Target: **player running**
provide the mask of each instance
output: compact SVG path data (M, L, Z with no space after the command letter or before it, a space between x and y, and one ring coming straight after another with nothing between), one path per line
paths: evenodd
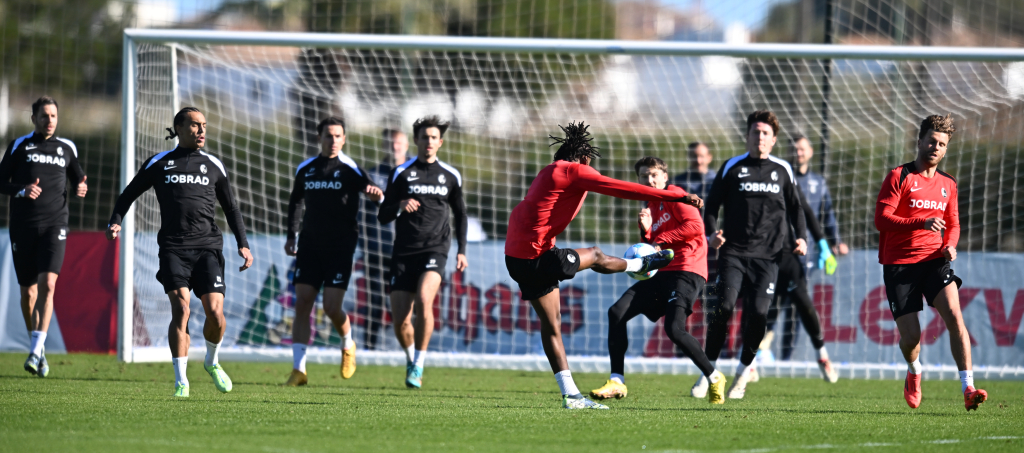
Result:
M767 312L775 295L779 254L789 252L783 250L791 227L795 235L795 254L806 254L806 228L796 183L790 166L786 161L770 155L777 138L779 123L774 112L760 109L747 116L746 153L730 159L723 164L709 193L704 221L706 231L715 231L708 245L719 250L718 297L708 301L708 322L705 351L713 365L718 358L727 333L727 325L741 291L743 298L743 345L739 368L728 395L732 399L743 399L756 353L765 333ZM697 396L707 381L705 376L700 376L691 393ZM716 231L719 209L724 206L724 229Z
M341 376L345 379L351 378L356 369L356 345L352 338L350 321L342 306L352 269L353 257L359 237L357 219L361 193L374 202L382 200L383 192L354 161L341 151L346 141L344 120L330 116L316 125L319 136L320 154L305 160L298 165L288 208L288 234L285 246L286 255L297 256L293 282L296 294L295 316L292 327L293 370L285 385L298 386L307 385L306 355L311 333L310 315L322 286L324 311L343 338ZM302 231L296 251L296 238L299 232L299 209L304 202L306 211L302 217Z
M604 386L589 393L596 399L623 398L627 396L627 388L624 382L624 358L628 347L627 322L643 313L653 323L664 316L667 336L689 357L711 383L709 402L713 404L724 404L726 377L711 365L697 339L686 331L686 319L692 312L692 305L706 284L707 268L707 245L700 210L692 206L675 202L658 202L649 204L640 211L638 221L642 242L654 245L656 250L674 250L674 260L651 278L634 284L608 311L609 321L608 345L611 364L611 376ZM644 157L635 163L635 170L641 184L657 189L666 189L668 179L667 166L663 160L655 157Z
M207 123L205 117L196 107L185 107L175 115L168 139L179 138L179 146L146 159L136 175L118 198L106 232L108 240L116 239L121 229L120 223L134 201L150 188L154 188L160 211L161 225L157 238L160 267L156 277L163 286L171 304L171 319L168 335L175 375L175 397L189 397L189 384L186 374L190 336L187 328L190 314L190 289L201 299L206 316L203 332L207 347L204 368L211 376L217 389L225 393L232 390L232 382L218 362L218 352L225 330L223 307L225 284L224 276L223 237L215 222L215 202L219 201L224 211L227 222L235 236L239 256L245 260L239 272L249 269L253 262L246 238L242 215L235 201L225 167L219 159L201 150L206 145Z
M382 225L396 220L395 240L391 265L390 297L393 323L396 336L407 356L406 387L420 389L428 345L434 328L433 306L442 278L451 244L451 229L448 216L453 215L458 249L456 270L462 272L469 266L466 258L467 222L461 175L458 170L437 158L437 153L443 143L443 135L449 125L435 116L418 119L413 125L414 140L419 154L393 170L377 219ZM415 328L411 318L414 310L416 315Z
M541 170L531 184L525 197L513 210L510 217L505 248L505 260L509 276L519 284L522 299L530 301L540 320L542 344L563 398L563 407L567 409L608 409L605 405L593 402L582 395L572 379L565 353L560 330L561 321L559 287L560 281L572 279L577 272L587 269L600 273L645 272L666 267L674 257L673 250L664 250L645 257L626 260L605 255L599 248L561 249L555 247L555 237L562 233L581 208L588 190L620 198L644 201L682 201L698 207L702 206L701 199L677 187L658 189L604 177L589 165L601 153L590 143L593 139L582 122L562 128L565 138L550 137L559 147L554 156L554 162Z
M905 379L904 396L910 408L918 408L921 402L922 367L919 359L921 330L917 313L923 309L922 297L937 310L949 332L951 352L958 367L966 410L975 409L987 399L987 391L974 388L969 335L963 320L958 293L962 282L950 266L957 256L956 247L960 234L957 184L955 178L936 168L946 154L948 143L956 129L950 116L931 115L925 118L920 127L916 161L894 168L885 177L876 203L875 224L880 233L879 254L888 301L900 335L900 348L908 364L908 372Z
M40 377L48 377L49 369L44 352L44 346L52 313L55 286L65 255L69 213L67 179L71 179L78 184L74 192L79 198L87 194L86 176L79 164L77 149L72 141L55 135L58 119L58 104L52 97L42 96L33 104L31 119L35 132L16 139L8 146L0 164L0 192L11 197L9 216L9 228L15 271L20 286L21 306L26 326L31 338L30 353L24 365L25 370Z

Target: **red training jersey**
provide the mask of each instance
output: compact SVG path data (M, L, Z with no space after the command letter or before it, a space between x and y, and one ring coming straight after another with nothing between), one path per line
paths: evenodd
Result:
M700 211L694 207L680 202L652 202L647 204L651 212L652 224L650 231L644 231L641 226L641 236L644 242L660 245L662 249L672 249L675 253L675 257L669 265L661 269L661 271L685 271L697 274L707 280L708 276L707 257L707 245L703 221Z
M893 169L884 180L876 203L875 224L880 233L879 260L880 264L907 264L923 262L943 257L941 250L946 247L956 247L960 234L957 187L956 180L946 172L938 171L930 178L921 175L916 169L916 163L912 162ZM946 229L941 233L924 229L927 218L943 218Z
M555 239L575 217L581 208L588 191L595 192L624 199L647 201L674 201L688 195L682 188L674 187L670 190L660 190L634 183L622 181L604 176L590 166L576 162L556 161L542 169L531 184L525 197L513 210L510 217L505 247L505 255L522 259L534 259L555 246Z

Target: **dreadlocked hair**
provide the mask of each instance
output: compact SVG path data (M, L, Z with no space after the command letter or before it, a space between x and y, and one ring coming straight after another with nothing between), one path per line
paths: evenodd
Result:
M185 107L178 112L175 116L171 128L164 128L169 132L169 136L165 137L165 140L169 140L174 138L178 136L178 135L174 128L175 127L184 123L188 117L188 113L202 113L198 108L192 107Z
M554 156L554 161L561 160L571 162L579 162L582 158L587 157L592 160L601 156L598 150L599 148L589 143L594 139L588 131L589 127L581 121L578 123L571 123L566 127L559 125L566 137L562 138L549 135L553 142L548 146L560 145Z

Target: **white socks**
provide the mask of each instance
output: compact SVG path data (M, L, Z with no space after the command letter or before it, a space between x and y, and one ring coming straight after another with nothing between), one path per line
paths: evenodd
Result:
M348 333L343 336L343 344L342 349L347 350L354 348L356 346L354 341L352 338L352 334L351 329Z
M922 372L922 365L919 358L912 362L908 362L908 368L909 372L916 375L920 375Z
M412 363L414 362L415 350L414 345L410 345L410 346L404 348L404 351L406 355L407 361L407 363Z
M736 374L738 376L742 376L746 377L750 373L753 368L753 364L748 364L746 365L741 362L737 365Z
M423 367L425 362L425 357L428 351L421 351L417 350L414 357L413 362L416 366Z
M625 272L637 272L642 268L643 262L642 258L635 258L631 259L626 259L626 267Z
M176 385L183 385L188 386L189 383L187 377L186 373L187 363L188 357L184 357L172 358L172 362L174 369Z
M973 372L972 370L967 370L963 371L959 371L959 375L962 386L962 392L966 391L967 387L974 387Z
M609 379L615 381L616 381L620 384L624 384L624 376L621 374L615 373L611 373Z
M207 351L204 363L206 367L211 367L219 363L219 359L218 355L219 351L220 343L213 343L207 340L206 343Z
M554 374L554 376L559 387L561 394L569 396L579 394L581 393L573 381L570 370L565 370Z
M293 369L297 370L303 373L306 373L306 359L307 345L303 344L298 344L292 343L293 355Z
M43 331L31 331L30 335L31 337L31 353L41 357L43 349L47 333Z
M708 381L713 384L718 382L723 376L720 374L714 372L718 370L716 368L710 375L706 376L705 376Z
M824 360L828 360L829 358L826 348L824 346L819 349L816 350L817 354L817 358L819 361Z

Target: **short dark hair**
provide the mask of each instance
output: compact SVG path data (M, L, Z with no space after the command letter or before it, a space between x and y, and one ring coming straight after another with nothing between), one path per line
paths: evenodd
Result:
M951 140L953 135L956 130L950 112L945 117L938 115L931 115L925 118L920 125L919 140L924 138L930 129L931 130L942 133L946 133Z
M650 156L645 156L640 159L635 163L634 168L635 172L639 177L639 171L641 167L647 167L653 169L657 169L662 171L667 174L668 170L666 163L661 159L656 157Z
M386 140L392 140L396 135L405 133L399 129L384 128L381 134L382 138Z
M687 147L689 153L690 152L691 153L695 151L697 147L702 146L708 147L707 146L704 142L700 141L694 141L689 143Z
M773 131L773 135L778 136L778 134L780 127L778 119L772 111L768 110L757 110L749 115L747 119L747 124L746 133L748 133L753 125L758 122L766 123L772 127Z
M418 119L413 124L413 133L414 139L418 138L420 131L430 128L438 128L441 137L443 137L450 124L449 122L444 122L436 115L432 115L430 116Z
M187 118L189 113L202 113L198 108L194 107L185 107L180 110L174 117L171 128L165 128L169 132L169 136L165 137L165 140L169 140L174 138L178 136L178 135L174 127L184 124Z
M810 141L807 136L801 133L797 133L793 135L792 135L790 139L790 143L791 145L795 145L797 143L802 140L806 140Z
M548 135L554 141L548 146L560 145L554 156L554 161L561 160L571 162L578 162L584 157L588 157L592 160L601 156L598 150L599 148L590 144L594 138L590 136L587 126L581 121L578 123L570 123L568 127L559 126L565 135L564 138Z
M49 96L40 96L32 105L32 116L36 116L44 105L53 105L59 109L57 101L53 98Z
M342 118L335 116L330 116L320 121L317 127L317 134L318 136L322 135L323 130L328 126L335 126L333 125L341 126L343 130L343 135L346 133L347 129L346 129L344 120Z

